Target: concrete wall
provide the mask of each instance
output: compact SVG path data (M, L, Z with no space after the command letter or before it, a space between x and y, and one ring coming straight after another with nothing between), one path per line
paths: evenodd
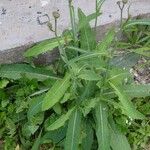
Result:
M21 55L23 50L26 49L26 46L43 40L48 38L52 38L54 36L53 33L48 30L46 23L49 21L54 22L52 15L52 11L59 10L61 16L59 20L58 28L60 33L65 29L70 26L69 17L68 4L68 0L0 0L0 63L7 63L16 61L21 61L22 59ZM118 0L106 0L103 6L102 10L103 14L98 21L98 25L102 25L104 26L113 22L119 20L120 12L118 7L116 3ZM130 14L133 16L141 15L150 13L150 0L132 0L128 3L131 3ZM83 9L86 14L90 14L90 13L94 12L95 6L95 0L75 0L75 8L79 7ZM127 17L127 12L125 9L124 17Z

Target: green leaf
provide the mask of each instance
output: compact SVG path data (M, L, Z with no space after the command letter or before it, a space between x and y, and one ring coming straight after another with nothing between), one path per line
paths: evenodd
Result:
M91 150L92 149L92 145L94 140L94 133L92 127L89 123L90 122L85 122L84 124L84 128L86 136L83 140L82 143L82 150Z
M107 52L90 52L92 53L83 54L75 58L71 59L68 63L68 64L72 64L76 62L85 60L93 58L98 58L96 57L103 56L110 57Z
M60 103L57 103L57 104L53 106L53 109L56 114L60 115L62 112L62 108Z
M4 88L8 85L9 81L5 79L1 80L0 81L0 89L3 89Z
M125 111L126 115L127 115L132 118L135 119L143 119L145 118L143 114L142 114L138 111L136 110L133 104L128 96L123 90L124 89L120 87L122 86L117 85L117 86L110 82L109 82L112 87L115 91L116 95L118 96L120 101L123 106L123 111Z
M128 21L128 23L123 27L126 28L136 25L150 25L150 19L135 19L137 20L132 20Z
M108 126L108 110L107 106L104 102L100 102L95 109L96 121L96 132L98 143L98 150L109 150L110 148L110 132Z
M22 78L22 75L25 75L27 78L34 79L34 78L40 80L38 81L43 81L43 80L51 78L52 79L58 79L57 77L52 74L53 73L49 71L44 69L35 67L35 68L29 65L25 64L7 64L9 65L4 65L0 66L0 77L11 79L17 80L18 79Z
M150 47L141 47L143 48L132 49L134 50L131 49L130 51L134 52L141 55L148 57L150 57Z
M91 99L88 99L83 101L82 107L82 111L85 117L89 112L90 114L90 111L94 108L95 108L99 101L99 98L95 98Z
M105 1L106 0L96 0L97 2L97 8L99 12L102 5Z
M50 89L48 88L44 88L31 94L30 97L32 97L40 95L48 91Z
M127 82L130 78L131 80L131 73L130 75L129 71L123 69L117 68L113 68L109 71L110 77L108 80L112 83L116 85L118 84L122 84L126 78Z
M114 123L114 121L112 122L111 120L110 124L111 126L110 130L111 128L110 132L111 130L111 142L110 143L113 150L131 150L131 148L125 135L119 131Z
M127 92L127 95L134 98L137 97L146 97L150 96L150 84L144 84L140 85L134 84L132 85L125 85L123 88L123 92L124 90L126 94Z
M140 55L139 55L135 53L128 53L126 54L122 54L118 56L111 59L110 62L111 65L114 66L122 68L130 69L132 67L137 63L140 58Z
M39 150L40 143L42 131L41 129L41 132L40 132L38 137L34 143L32 149L30 150Z
M46 53L47 51L51 51L55 48L59 46L58 39L54 38L53 39L47 40L44 41L39 43L40 44L37 44L34 46L28 49L24 54L25 57L34 57L39 55L40 54ZM63 44L65 43L65 40L63 38L59 38L60 43Z
M93 50L95 48L96 44L96 42L94 34L90 26L89 21L87 18L87 16L83 13L81 9L78 9L79 24L80 30L80 39L81 49L86 49L88 51Z
M72 46L67 46L68 49L76 51L82 53L89 53L87 50L76 47Z
M79 141L80 137L81 125L81 120L82 116L80 111L77 109L73 112L73 113L69 120L67 132L65 144L65 149L63 150L78 150Z
M47 127L47 129L48 131L55 130L63 126L65 125L63 124L65 124L68 119L69 121L70 116L74 110L76 108L74 108L70 109L66 114L64 114L57 119L54 123Z
M102 41L100 42L99 43L96 48L97 51L103 52L107 51L109 47L110 47L113 40L114 40L115 34L114 30L110 30L106 35Z
M44 136L42 137L41 142L41 143L45 144L43 143L51 141L54 143L58 143L65 138L67 129L66 127L66 126L53 131L46 132Z
M83 28L85 28L83 27L87 25L87 21L88 23L97 17L101 15L101 13L97 12L99 13L93 13L87 16L88 17L84 20L81 20L83 21L79 23L79 30Z
M71 76L70 74L66 74L66 76L61 80L56 81L52 87L48 92L45 97L43 101L42 108L43 111L47 110L51 108L57 103L61 100L62 97L70 86L71 85L70 80Z
M41 95L32 99L31 100L29 105L28 114L27 112L28 119L30 119L35 115L42 111L42 106L43 100L45 96L46 95Z
M90 70L83 70L85 71L81 71L81 72L78 76L78 78L90 81L95 81L100 80L100 76L97 75L94 71Z

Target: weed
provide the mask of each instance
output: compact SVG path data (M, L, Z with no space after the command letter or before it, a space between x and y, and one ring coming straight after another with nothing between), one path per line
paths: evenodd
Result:
M149 123L148 119L149 111L149 105L146 104L150 95L150 84L141 85L135 84L133 77L129 71L128 65L124 64L118 67L118 63L115 62L116 56L119 57L118 50L122 49L125 54L129 51L132 54L139 54L145 56L145 51L149 51L149 31L145 33L145 28L150 28L138 24L148 25L148 21L136 20L130 20L122 25L122 31L126 38L124 41L116 40L116 33L115 29L110 29L101 41L96 42L95 33L90 25L90 21L95 19L95 28L97 23L97 18L100 14L100 9L103 1L96 1L96 12L90 15L86 16L82 10L78 8L78 14L79 22L75 23L75 17L74 8L70 0L69 1L70 14L72 29L63 32L61 36L57 34L57 24L60 14L57 12L52 13L55 19L55 27L50 23L48 24L51 31L55 33L55 38L51 40L47 40L32 47L25 53L25 57L35 57L40 54L53 50L53 48L58 47L60 55L60 60L49 66L43 66L43 68L28 64L21 64L1 65L0 70L0 75L1 79L0 84L0 121L0 138L4 143L4 149L8 150L15 149L28 149L35 150L39 149L78 150L76 149L87 150L131 150L130 144L135 148L139 147L148 142L149 132ZM134 35L138 33L138 38ZM130 62L128 62L130 67Z

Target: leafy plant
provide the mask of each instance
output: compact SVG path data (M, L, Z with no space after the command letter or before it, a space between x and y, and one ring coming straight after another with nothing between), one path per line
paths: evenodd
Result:
M72 4L72 0L69 0L70 14L72 29L65 32L60 37L57 32L57 24L59 16L59 12L54 12L55 25L54 27L49 23L50 30L55 33L56 38L38 44L28 50L24 55L28 57L34 57L47 51L51 51L53 48L58 47L60 55L60 60L48 66L41 68L32 65L22 64L2 65L0 68L0 75L1 79L0 84L0 121L0 137L4 142L4 149L14 149L16 148L38 150L48 149L83 150L118 150L122 149L127 150L131 149L129 142L135 147L138 142L138 148L143 141L140 140L141 134L144 138L144 142L148 142L149 130L148 122L149 106L145 104L150 94L150 85L139 85L135 84L134 80L128 69L121 67L114 63L114 56L116 59L116 49L128 47L129 51L141 54L141 50L133 48L139 40L143 39L145 34L137 38L129 36L128 43L116 40L117 34L115 29L110 29L106 34L102 40L97 43L95 33L90 25L90 21L97 18L100 14L100 7L104 1L96 1L96 13L86 16L82 10L78 8L78 14L79 22L76 24L75 17L74 8ZM130 34L135 31L128 28L129 27L139 29L135 24L130 22L123 26L123 34ZM131 43L134 43L135 45L131 47ZM134 135L137 128L138 132ZM141 124L145 125L140 128ZM139 46L142 48L146 46Z

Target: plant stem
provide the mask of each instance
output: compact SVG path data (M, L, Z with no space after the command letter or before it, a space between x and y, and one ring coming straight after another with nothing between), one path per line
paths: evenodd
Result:
M96 0L96 12L95 25L95 34L96 32L97 23L98 17L97 18L98 9L97 11L98 7L98 1Z
M68 62L67 56L64 50L63 46L62 46L58 36L57 29L57 18L55 18L55 33L54 31L55 35L55 36L58 42L59 46L59 52L64 62L67 64Z
M77 41L77 31L75 21L75 16L74 7L72 5L72 0L69 0L69 4L70 16L71 25L73 33L73 37L76 44Z

